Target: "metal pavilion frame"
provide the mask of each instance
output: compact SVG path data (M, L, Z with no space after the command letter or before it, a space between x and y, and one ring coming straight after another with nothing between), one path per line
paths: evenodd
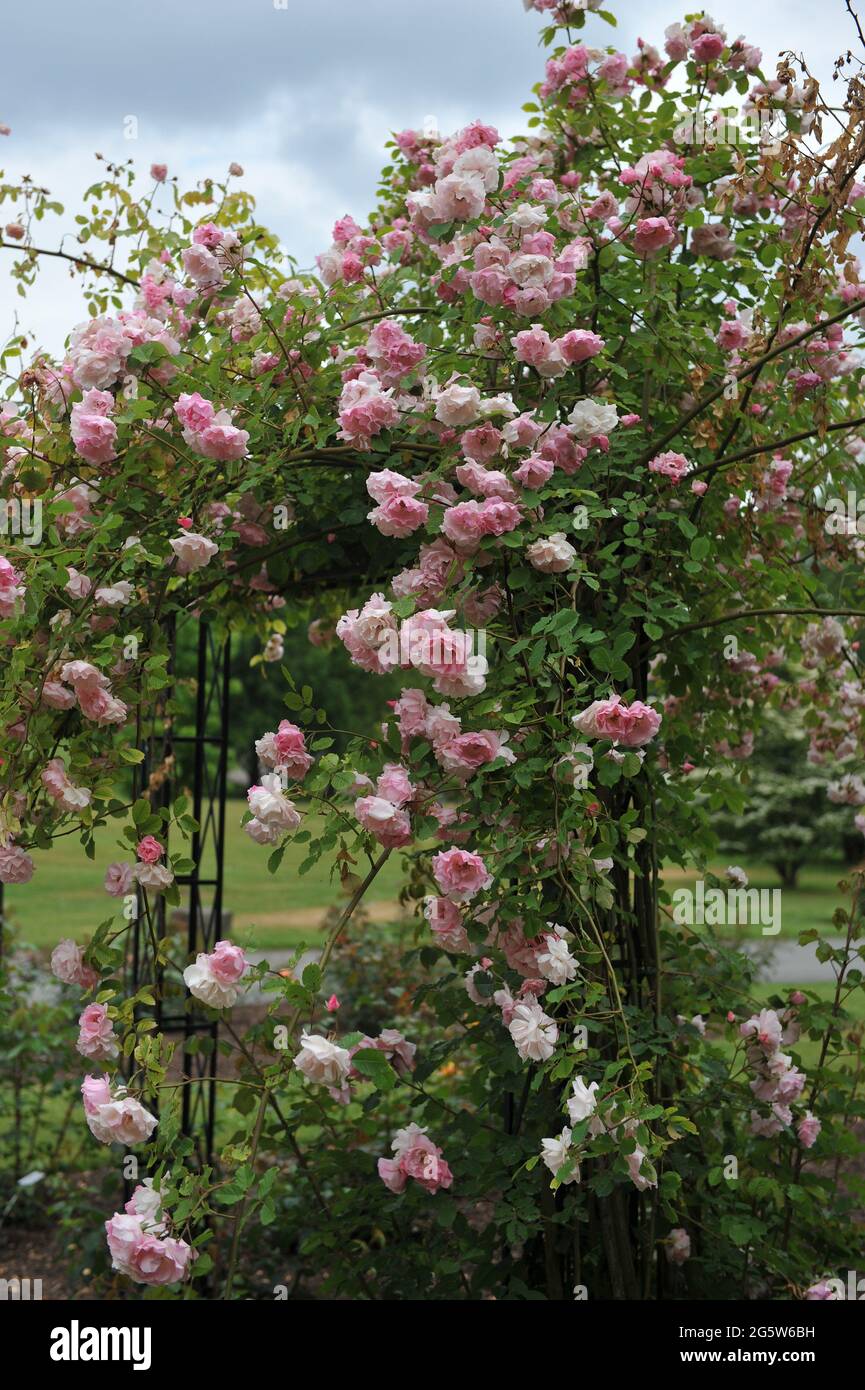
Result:
M188 849L193 868L175 879L185 901L187 955L211 951L222 936L229 707L230 639L217 637L211 624L198 619L194 677L195 706L192 732L181 732L167 705L183 675L177 670L177 633L173 625L167 633L171 658L168 670L171 682L139 731L144 760L137 768L136 795L147 797L153 806L168 806L178 793L177 781L191 783L191 814L197 824ZM162 1033L179 1038L183 1078L191 1083L182 1087L181 1129L193 1144L200 1165L212 1161L215 1128L218 1022L208 1018L184 988L182 994L166 992L165 970L155 960L151 942L172 934L172 922L161 895L147 908L140 888L127 958L126 987L133 994L147 984L155 985L156 1008L141 1007L141 1016L151 1015Z

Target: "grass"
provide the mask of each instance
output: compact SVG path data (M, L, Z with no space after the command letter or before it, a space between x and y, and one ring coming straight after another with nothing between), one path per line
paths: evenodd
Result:
M839 934L832 924L832 915L836 908L847 904L837 886L845 871L841 865L809 865L802 869L796 889L781 889L778 874L768 865L745 862L742 866L748 875L750 888L761 890L780 889L781 938L796 939L802 930L815 928L823 934ZM684 887L693 888L699 875L696 870L685 871L670 867L663 874L664 886L671 891ZM749 925L731 929L723 934L734 940L763 940L759 925ZM722 879L726 864L718 863L710 867Z
M307 845L290 842L279 870L272 876L267 870L268 849L255 844L241 829L242 802L229 802L227 811L224 889L224 909L233 914L232 936L250 949L292 948L304 941L315 945L326 909L345 901L338 879L330 880L331 863L323 861L303 876L297 872L307 853ZM50 851L33 851L36 872L28 885L6 886L5 905L7 920L20 930L21 940L37 947L50 947L66 935L82 940L119 905L103 891L103 877L110 861L130 858L128 848L119 847L116 829L108 827L97 832L95 859L86 859L75 836L58 839ZM368 907L385 902L391 913L402 882L398 855L387 862L370 890ZM308 815L303 825L314 835L321 830L320 817ZM368 866L365 859L356 866L362 876Z
M232 936L250 949L294 948L300 943L316 944L326 909L345 901L337 880L330 880L331 862L322 861L303 876L296 872L306 855L306 845L290 842L276 875L267 872L268 848L255 845L240 827L243 802L230 800L227 809L224 907L233 914ZM82 940L118 905L101 888L105 870L110 861L129 857L128 851L118 845L116 828L109 827L97 832L95 860L86 859L75 836L59 838L50 852L35 851L36 874L28 885L6 887L7 919L20 929L21 939L35 946L50 947L67 935ZM803 869L797 889L781 891L781 937L794 938L805 928L815 927L822 933L832 932L832 913L843 900L836 886L844 871L839 867L813 865ZM395 903L402 880L399 855L392 856L370 890L368 904L374 917L396 915ZM779 888L779 878L769 866L744 864L754 889ZM698 873L670 867L663 875L666 888L693 887ZM734 939L762 939L757 925L730 931ZM303 824L315 836L321 829L321 818L310 813ZM367 866L364 861L356 867L362 875ZM724 863L712 867L722 876Z
M821 1002L830 1004L834 998L835 986L833 981L796 984L759 983L754 986L754 994L762 1004L768 1005L771 998L779 996L786 1001L789 992L798 989L807 994L810 999L816 996ZM784 1052L795 1051L801 1062L802 1068L806 1073L818 1064L821 1042L803 1034L795 1044L781 1046ZM855 1024L865 1022L865 990L860 987L852 990L844 1001L843 1007ZM846 1057L847 1065L854 1065L858 1059L858 1043L852 1042ZM851 1027L849 1022L845 1027Z

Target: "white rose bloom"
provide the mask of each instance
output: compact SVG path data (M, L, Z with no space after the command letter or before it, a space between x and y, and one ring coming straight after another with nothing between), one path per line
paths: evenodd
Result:
M254 818L270 829L277 829L281 832L296 830L302 819L291 800L284 795L278 774L271 773L264 776L260 785L250 788L248 792L248 804Z
M526 252L515 256L509 263L507 267L508 274L516 284L522 287L545 287L551 280L555 272L555 267L552 260L548 257L535 253Z
M509 1028L510 1033L520 1056L523 1060L544 1061L553 1055L558 1034L557 1024L546 1015L536 1002L517 1004Z
M564 534L560 532L538 540L527 547L526 555L531 565L537 570L544 573L561 573L570 569L577 555L575 548L568 542Z
M319 1035L304 1032L301 1036L301 1049L295 1057L293 1065L312 1082L334 1087L341 1087L348 1075L351 1065L351 1057L348 1050Z
M545 937L546 949L537 956L538 968L542 976L555 985L560 986L575 978L578 969L576 961L570 952L567 943L558 935L550 934Z
M275 736L274 732L267 732L255 742L255 750L259 761L273 769L279 761L279 755L276 747Z
M486 398L481 404L481 413L484 418L488 418L501 415L512 419L520 413L510 393L502 393L495 396Z
M564 1165L568 1159L570 1153L572 1130L566 1126L558 1137L547 1137L542 1139L542 1145L541 1158L554 1177ZM574 1165L570 1173L561 1181L565 1184L581 1181L579 1165Z
M481 406L481 395L475 386L465 386L455 383L442 390L436 399L435 412L436 419L450 427L458 427L472 424L479 417Z
M276 845L282 837L283 832L276 825L268 825L254 818L243 826L244 832L256 843L260 845Z
M597 402L587 398L576 403L569 417L569 421L575 434L580 438L586 439L599 435L608 436L614 429L619 421L615 405Z
M133 586L129 581L121 580L112 585L98 588L95 592L95 600L99 605L108 607L123 606L129 603L133 590Z
M213 975L207 954L199 953L195 962L186 967L183 973L184 982L192 995L210 1007L217 1009L233 1007L237 999L239 990L236 984L227 984L222 982Z
M597 1101L595 1094L598 1088L598 1083L594 1082L587 1086L581 1076L573 1079L573 1094L567 1103L571 1123L576 1124L588 1118L595 1112Z
M465 151L457 157L452 170L455 174L480 177L486 192L493 192L499 185L499 164L495 153L485 144Z
M364 802L364 817L383 826L392 821L398 814L398 809L393 802L378 796L361 798Z
M524 234L540 230L546 226L548 215L547 209L541 206L537 206L527 203L522 203L507 216L505 222Z
M741 867L730 865L725 871L725 877L730 884L737 888L747 888L749 881L746 873Z
M163 892L174 882L174 876L170 868L161 864L150 864L139 862L133 867L133 876L141 887L154 892Z

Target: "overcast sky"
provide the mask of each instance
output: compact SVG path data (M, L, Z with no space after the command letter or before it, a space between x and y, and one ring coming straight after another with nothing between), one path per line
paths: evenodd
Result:
M99 175L94 151L118 160L132 156L145 172L153 161L165 162L184 186L207 175L221 177L232 159L245 166L244 186L257 197L259 219L271 227L304 266L329 243L333 220L348 210L360 219L372 206L385 141L392 130L420 126L433 115L444 134L480 116L508 135L523 128L522 106L545 61L536 43L542 18L524 12L521 0L176 0L41 0L41 4L3 7L0 117L14 132L0 141L0 167L9 181L28 173L67 207L62 227L72 227L83 189ZM779 50L804 51L817 74L830 84L833 59L856 38L843 0L719 0L712 10L732 38L741 33L764 50L764 71L771 72ZM15 320L49 350L59 351L68 330L83 317L79 295L60 263L48 263L26 302L17 297L6 276L6 250L0 253L0 333L5 338ZM590 42L615 44L631 54L638 35L661 46L664 27L698 6L674 0L609 0L620 21L618 31L591 17L586 33ZM55 245L61 228L45 222L39 240ZM137 140L125 139L129 116L137 119Z

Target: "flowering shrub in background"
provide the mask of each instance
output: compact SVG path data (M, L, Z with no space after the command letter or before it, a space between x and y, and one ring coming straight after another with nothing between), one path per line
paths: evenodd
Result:
M61 942L53 973L80 996L84 1113L95 1141L133 1146L151 1177L105 1225L112 1266L125 1279L191 1296L215 1266L223 1298L243 1288L243 1244L281 1222L326 1291L360 1297L800 1297L849 1256L861 1116L845 1001L861 985L859 879L836 924L844 946L820 945L838 980L833 999L755 996L745 956L672 920L659 866L708 863L712 811L739 806L749 756L771 711L797 711L810 733L813 762L839 766L835 795L864 826L859 529L826 527L829 498L865 486L860 344L865 286L849 242L865 223L861 81L830 144L817 83L785 64L768 76L759 51L703 14L629 56L602 45L600 7L536 2L549 59L528 110L530 136L509 142L480 120L446 138L399 132L370 219L340 218L314 273L297 274L231 182L182 193L160 167L139 195L129 166L107 168L73 256L90 312L59 363L6 346L9 393L0 413L3 496L42 499L45 539L35 548L5 537L0 575L0 629L5 639L0 880L27 883L35 850L74 830L88 854L95 829L113 821L124 855L108 870L106 916L87 942ZM258 737L262 781L250 789L243 824L273 874L291 837L336 866L347 895L319 959L295 979L252 965L234 943L181 962L152 940L168 978L227 1019L235 1132L214 1169L197 1169L170 1104L172 1046L119 983L129 924L121 905L136 888L149 921L157 895L174 904L193 825L183 796L164 809L122 793L147 721L171 688L169 618L255 628L270 663L298 610L372 680L400 672L406 681L376 736L334 753L325 709L285 671L288 718ZM390 1017L374 1036L343 1030L331 978L357 909L391 855L405 862L404 908L416 927ZM15 209L14 273L24 287L36 274L44 192L1 185ZM712 113L733 103L772 122L773 142L712 140ZM267 1010L241 1037L229 1017L252 982L265 982ZM307 828L307 807L324 813L324 831Z

